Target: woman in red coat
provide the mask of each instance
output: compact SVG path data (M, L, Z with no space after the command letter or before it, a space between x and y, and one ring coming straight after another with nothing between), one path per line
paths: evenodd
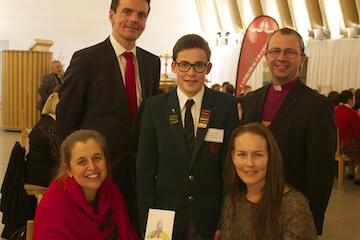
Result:
M355 102L354 96L352 92L348 90L345 90L340 93L340 98L339 96L340 103L335 109L335 113L336 125L339 130L340 146L341 151L352 159L354 161L349 163L349 173L348 178L351 179L355 176L354 182L356 185L360 185L360 121L360 117L357 112L353 110ZM355 166L358 166L356 177L355 174Z
M122 196L120 191L114 183L109 179L107 174L108 164L105 139L98 132L91 130L78 130L67 137L64 141L61 147L61 164L57 179L52 181L44 197L38 205L34 222L34 240L50 239L54 240L73 239L116 239L127 240L137 239L136 235L132 229L129 222L127 210Z

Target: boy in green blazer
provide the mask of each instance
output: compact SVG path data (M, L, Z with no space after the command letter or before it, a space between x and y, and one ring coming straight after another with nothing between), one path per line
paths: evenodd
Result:
M174 46L172 68L177 77L177 88L165 94L152 97L145 102L145 106L140 135L136 168L138 200L140 212L140 225L145 228L149 208L163 209L175 211L175 218L173 239L212 239L216 230L219 214L223 199L223 165L227 154L229 140L233 129L239 125L235 97L212 90L205 86L205 76L210 72L212 65L210 61L211 52L207 42L199 36L194 34L189 34L180 38Z

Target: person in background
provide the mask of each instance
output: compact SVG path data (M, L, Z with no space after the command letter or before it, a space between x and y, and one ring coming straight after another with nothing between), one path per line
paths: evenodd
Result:
M316 239L316 232L311 212L309 208L307 199L297 190L286 184L283 174L283 167L282 158L276 142L270 130L261 123L250 123L234 130L230 141L228 157L226 164L225 178L229 193L225 198L222 211L220 240L247 239L267 240L272 239L284 239L291 240L300 239L305 240Z
M138 212L135 185L135 167L136 153L142 110L142 101L157 94L160 80L160 58L136 45L136 40L141 36L146 24L150 9L150 0L112 0L108 16L113 31L106 40L96 45L78 51L74 54L64 77L64 83L59 93L60 101L57 110L57 132L60 144L66 136L78 129L91 129L99 131L106 139L109 145L110 163L113 180L120 188L126 201L132 225L138 231Z
M261 122L269 127L278 143L284 162L284 172L289 184L301 192L309 201L318 235L321 235L324 217L332 189L335 170L336 132L332 102L328 98L317 93L302 83L299 78L299 73L305 58L304 43L300 34L291 28L282 28L272 33L267 43L265 56L272 75L271 83L246 95L244 105L242 123Z
M239 95L241 96L236 96L236 100L238 113L239 120L243 119L242 118L243 109L244 101L245 96L243 95Z
M336 106L339 104L339 92L335 91L330 91L327 96L333 103L335 107Z
M130 225L126 206L121 193L117 187L110 179L108 175L109 163L105 139L97 132L93 130L79 130L74 132L66 138L61 146L61 164L56 179L52 181L49 187L37 208L34 223L34 239L49 239L53 240L74 239L108 239L135 240L137 237Z
M40 96L40 98L37 105L37 109L41 112L44 106L44 105L50 94L54 92L55 87L60 86L62 83L63 67L60 61L58 60L53 60L51 63L50 67L51 69L51 73L47 74L43 77L40 85L38 89L38 92Z
M175 211L175 218L173 240L199 239L197 240L213 239L223 199L223 166L226 156L231 133L239 124L236 108L235 97L205 87L205 76L210 72L212 65L210 61L211 52L207 42L201 37L195 34L190 34L181 37L176 43L173 49L173 55L172 69L176 74L178 84L176 89L165 94L154 97L146 101L139 142L136 172L141 227L144 231L149 208L167 209Z
M354 94L355 98L355 104L354 109L359 115L360 117L360 89L356 89Z
M348 167L349 173L347 177L350 180L354 179L354 185L360 185L360 117L358 113L353 110L355 103L354 94L349 90L345 90L340 93L340 104L335 108L335 112L336 126L339 132L339 137L340 151L350 157L353 161L347 163ZM357 166L357 173L355 173L355 166Z
M246 95L252 91L252 87L249 85L245 85L242 91L242 95L246 96Z
M40 119L31 130L29 137L29 151L26 157L26 182L32 184L47 187L55 176L55 172L58 166L58 144L56 132L56 107L59 101L58 93L54 91L48 98L43 108Z
M212 85L211 88L213 90L221 92L221 85L216 83Z
M224 92L227 94L234 96L235 92L235 89L233 85L231 84L229 84L225 86L225 88Z
M228 85L229 85L231 84L227 81L226 81L222 83L222 92L226 93L226 89Z

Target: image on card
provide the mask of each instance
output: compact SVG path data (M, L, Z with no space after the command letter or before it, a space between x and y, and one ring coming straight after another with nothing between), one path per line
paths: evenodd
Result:
M175 213L174 211L157 209L149 209L147 224L146 228L145 239L162 240L170 240L172 239L172 235L174 222Z

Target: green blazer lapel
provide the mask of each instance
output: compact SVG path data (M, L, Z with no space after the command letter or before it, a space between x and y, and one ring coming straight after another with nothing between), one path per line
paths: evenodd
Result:
M212 121L213 117L212 117L214 113L212 112L213 106L213 96L211 91L206 87L205 88L200 114L197 131L194 147L191 160L188 169L188 171L190 171L192 167L194 162L198 155L201 147L203 143L208 129Z
M183 129L181 116L181 112L179 106L178 98L176 92L176 90L173 90L169 92L168 105L168 119L170 126L171 130L177 145L179 146L180 152L186 153L186 157L188 155L188 151L186 145L186 141Z
M299 80L293 87L288 94L273 120L271 123L270 128L273 130L280 126L282 121L293 107L294 107L295 103L296 103L298 94L300 93L302 88L301 85L302 84Z

